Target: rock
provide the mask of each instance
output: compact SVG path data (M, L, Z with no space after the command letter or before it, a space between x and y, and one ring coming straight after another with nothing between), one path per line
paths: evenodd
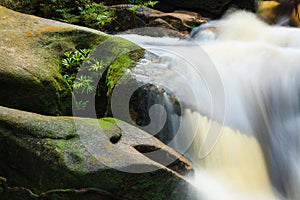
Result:
M0 175L8 179L10 185L28 188L37 194L53 189L82 188L94 188L114 195L114 197L107 195L100 199L115 199L119 197L123 199L191 199L188 189L189 185L182 176L193 171L190 162L152 136L123 122L112 118L96 119L64 117L50 117L2 107L0 107ZM58 194L65 199L99 199L99 194L75 194L66 192ZM8 199L14 199L18 193L5 193ZM52 194L47 194L55 199Z
M134 34L146 36L157 37L165 37L180 38L184 38L188 37L188 35L177 31L178 30L174 30L174 26L173 28L169 23L162 19L156 19L147 24L150 26L145 28L140 28L132 29L122 32L122 34Z
M193 28L207 22L207 19L206 19L202 17L198 14L194 12L184 11L175 11L171 13L150 13L147 17L151 19L150 24L152 21L159 20L157 19L163 20L168 23L170 27L183 33L188 34L191 30Z
M170 12L172 12L176 10L180 10L193 11L198 13L202 15L202 16L216 18L220 17L230 6L234 6L239 8L241 9L245 9L253 11L255 11L257 7L257 0L160 0L155 6L154 8L161 11L169 13ZM103 1L108 5L110 5L128 3L128 1L124 0L105 0L107 1Z
M261 1L258 6L257 15L262 18L262 19L268 23L272 24L276 24L288 26L300 27L300 21L299 17L295 11L297 7L292 3L288 1L281 1L283 2L275 1ZM298 4L298 9L300 9L300 7Z
M115 48L104 48L105 51L97 53L107 56L101 58L104 60L112 60L107 67L108 75L115 72L119 72L109 78L115 79L128 67L133 66L136 61L144 55L144 50L136 45L123 39L113 37L95 30L63 23L55 21L18 13L0 6L0 105L32 112L48 115L72 115L72 90L60 73L62 60L66 51L74 51L75 49L94 48L98 45L103 43L109 39L110 46ZM105 88L101 99L102 105L101 109L101 114L105 113L107 99L105 90L111 90L103 83ZM127 52L127 55L121 52Z
M116 9L115 13L117 17L115 21L112 25L116 30L121 31L128 31L128 29L133 29L145 27L156 27L163 28L172 30L168 36L174 36L175 31L179 32L178 37L182 37L182 35L188 35L192 28L200 25L207 22L207 19L203 18L198 14L194 12L184 11L176 11L169 13L165 13L154 9L148 8L138 8L135 12L127 10L135 5L127 4L120 4L116 5L110 6L115 9Z
M170 12L176 10L186 10L193 11L197 12L206 17L210 17L215 18L220 17L228 8L229 7L233 5L238 7L242 9L246 9L248 10L255 11L257 2L256 0L162 0L157 4L156 8L163 11Z
M1 105L44 114L53 115L71 115L71 89L61 75L60 70L61 57L65 51L94 44L108 37L104 34L97 33L90 30L32 16L18 13L0 6L0 91L1 95L0 100Z
M138 125L142 129L153 135L159 139L166 144L170 144L175 137L181 123L182 118L181 107L179 100L174 93L164 86L162 85L146 83L142 83L142 80L139 80L140 87L136 90L134 92L130 98L129 102L130 116L134 123ZM157 111L155 116L151 116L150 111L151 107L156 105L160 105L166 113L165 120L163 118L164 115L162 111ZM131 121L121 116L115 115L124 120L129 122ZM119 90L126 90L124 89L116 88ZM160 121L165 121L162 125ZM151 123L154 127L149 126ZM121 85L118 87L122 87Z

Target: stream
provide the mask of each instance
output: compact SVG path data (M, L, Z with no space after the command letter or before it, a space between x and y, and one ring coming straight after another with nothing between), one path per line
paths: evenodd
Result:
M211 200L228 199L274 199L295 200L300 198L300 103L299 99L300 79L300 30L295 28L266 25L253 14L239 11L231 14L220 20L210 22L194 29L188 39L178 39L165 37L157 38L132 34L121 36L138 44L151 52L131 71L138 79L166 87L176 95L180 102L181 116L173 112L172 102L166 94L165 103L169 109L165 111L169 115L168 126L174 127L170 133L172 137L168 140L160 139L179 152L191 159L197 169L194 177L188 177L191 182L198 190L199 199ZM156 121L161 119L158 111L150 123L161 124Z

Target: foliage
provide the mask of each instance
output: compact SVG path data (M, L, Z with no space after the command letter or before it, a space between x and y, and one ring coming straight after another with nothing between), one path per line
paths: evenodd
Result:
M85 8L81 10L80 14L82 19L85 24L89 24L93 27L101 27L111 23L114 18L113 11L107 7L102 5L103 4L91 3L93 4L89 4L85 5Z
M129 2L130 3L135 5L131 7L128 9L134 12L136 12L139 8L143 8L154 7L158 2L159 1L154 1L148 0L150 1L138 0L128 0Z
M89 53L93 50L89 49L78 49L80 50L70 51L64 53L65 57L62 61L62 72L63 76L70 86L73 87L73 93L82 94L83 99L76 99L74 94L72 99L75 100L75 105L77 110L85 110L89 102L89 101L84 99L84 95L88 95L96 91L97 95L99 92L96 87L95 80L104 73L100 70L104 68L103 60L99 61L97 59L89 58ZM83 74L76 74L80 71L83 71Z
M81 0L75 0L77 1L69 0L14 0L3 0L3 2L0 0L0 4L17 11L38 16L78 25L88 27L99 30L104 31L111 31L113 32L120 29L114 27L125 26L127 25L121 24L122 20L122 16L117 19L115 9L108 6L104 5L104 3L109 3L109 1ZM134 5L128 9L131 11L136 12L139 8L143 8L152 7L158 3L158 1L148 0L124 0L128 3Z
M73 83L76 77L76 73L77 73L83 61L87 59L88 55L91 51L90 49L80 49L73 52L72 51L66 52L64 54L66 58L62 60L63 71L62 73L64 78L66 79L70 86L73 86Z
M95 3L90 2L83 5L78 6L75 10L71 8L67 7L56 9L55 12L59 13L58 17L54 18L54 19L65 22L70 23L76 24L89 27L96 29L102 30L103 28L112 22L115 18L114 14L114 10L109 8L110 7L105 6L101 3Z
M95 86L92 85L92 84L94 81L92 77L91 76L81 75L80 77L76 78L76 79L73 85L73 88L77 90L78 91L80 91L80 93L85 94L83 93L87 94L91 93L95 90Z
M38 16L57 20L68 23L70 23L93 28L103 30L105 26L109 25L115 18L114 14L114 10L106 6L101 3L97 3L92 0L75 0L77 1L69 0L14 0L16 1L8 0L4 0L4 2L0 2L0 4L17 11Z
M96 72L102 69L103 69L104 65L103 61L101 61L103 60L99 61L95 59L93 59L94 64L89 66L88 70L91 71L96 71Z
M75 101L75 105L77 110L85 110L89 102L90 101L84 100L86 101L80 100L82 101Z

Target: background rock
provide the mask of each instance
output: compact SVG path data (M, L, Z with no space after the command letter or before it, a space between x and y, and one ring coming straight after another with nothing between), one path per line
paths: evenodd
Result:
M187 10L197 12L206 17L218 18L219 17L231 6L233 6L237 7L241 9L245 9L253 11L255 11L256 7L256 0L161 0L157 6L157 8L163 11L167 11L168 12L181 9L182 10Z
M268 0L270 1L261 1L259 4L257 13L259 17L260 17L265 21L268 23L281 25L288 26L300 27L300 21L299 16L296 11L297 6L299 10L300 6L298 5L299 6L294 5L292 2L286 1L275 1Z
M171 30L169 36L174 37L175 34L173 32L178 31L177 37L182 37L190 32L193 27L198 26L208 21L206 19L197 13L193 12L185 11L176 11L168 13L165 13L161 11L149 8L139 8L134 12L128 9L132 8L135 5L127 4L120 4L111 6L115 11L116 19L112 23L111 28L113 29L107 31L116 31L120 32L129 30L131 33L133 29L147 27L157 27ZM148 34L152 36L154 34Z
M228 8L232 6L237 7L241 9L245 9L253 11L255 11L257 6L257 1L255 0L160 0L155 6L154 8L163 12L174 12L172 11L178 10L193 11L198 13L205 17L216 18L220 17ZM127 3L129 2L126 0L106 0L105 3L109 5Z

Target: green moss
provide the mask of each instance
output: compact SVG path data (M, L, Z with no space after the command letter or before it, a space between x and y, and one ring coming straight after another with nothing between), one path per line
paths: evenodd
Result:
M120 120L113 118L108 117L104 118L98 119L98 121L101 127L102 128L106 130L110 130L115 123L117 122L121 122Z
M54 55L58 56L57 64L61 63L61 59L64 57L64 53L68 51L74 51L77 49L92 49L110 37L109 35L104 34L100 34L97 32L92 32L94 30L90 30L91 32L87 31L79 30L67 30L63 31L51 32L46 32L40 35L40 36L44 42L41 43L43 47L50 49L55 54L51 55L47 55L53 57L53 55ZM60 65L55 65L58 66Z
M66 144L65 140L57 140L55 143L55 144L59 149L63 149L64 148Z
M120 79L125 73L127 69L132 67L136 64L139 59L143 57L145 52L142 48L131 42L122 38L116 37L115 37L111 40L110 49L110 54L114 55L114 57L117 56L116 58L109 67L106 76L106 83L108 88L107 92L107 96L110 96L113 89Z
M105 130L110 130L115 127L115 123L117 122L121 122L123 121L114 118L106 117L107 118L96 119L98 120L92 119L83 119L79 121L81 122L77 121L80 122L78 123L82 122L87 125L92 126L98 127L96 126L100 125L101 128Z
M108 89L107 95L109 96L111 93L113 89L119 80L123 75L125 72L126 68L130 67L134 63L128 55L123 55L119 57L115 60L115 61L109 68L106 78Z
M103 129L107 130L111 129L111 128L113 124L112 122L104 121L106 120L99 119L98 121L100 125Z

